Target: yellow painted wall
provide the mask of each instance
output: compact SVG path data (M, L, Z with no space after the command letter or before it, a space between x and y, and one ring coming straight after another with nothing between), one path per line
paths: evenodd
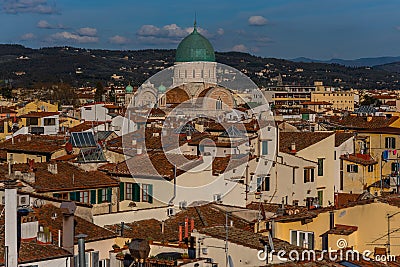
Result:
M345 110L354 111L354 97L353 93L349 92L331 92L325 91L327 92L312 92L311 95L311 101L317 102L321 101L325 101L333 104L331 108Z
M394 214L400 212L400 208L384 203L377 202L375 203L367 204L339 210L335 210L335 224L342 224L346 225L357 226L358 230L348 237L348 246L360 251L368 250L373 251L375 247L380 247L387 242L387 214ZM312 222L303 225L300 221L296 222L286 223L275 222L275 237L290 242L290 230L297 230L314 232L315 240L315 249L322 249L322 238L319 236L329 230L329 212L322 212ZM394 238L399 235L395 233L391 235L391 254L400 255L400 239ZM400 228L400 214L392 217L390 221L391 227L391 231Z
M58 106L57 104L53 104L39 100L36 100L29 103L23 107L19 109L18 108L17 114L18 116L30 113L31 112L43 111L50 112L57 112L58 110Z

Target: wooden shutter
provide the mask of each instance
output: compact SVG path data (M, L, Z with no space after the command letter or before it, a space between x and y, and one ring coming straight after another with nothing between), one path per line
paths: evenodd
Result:
M140 202L140 188L139 184L135 183L133 185L133 201L138 202Z
M154 185L150 184L148 186L148 203L153 203L153 186Z
M92 204L96 204L96 190L91 190L90 193L90 203Z
M125 194L124 188L125 190L125 183L121 182L120 183L120 189L119 187L120 191L120 201L121 201L125 200L125 196L124 192Z

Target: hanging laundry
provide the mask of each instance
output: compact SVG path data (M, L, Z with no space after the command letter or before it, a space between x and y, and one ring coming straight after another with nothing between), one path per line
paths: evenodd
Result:
M389 159L389 151L388 150L384 150L382 154L382 158L385 162L386 161Z

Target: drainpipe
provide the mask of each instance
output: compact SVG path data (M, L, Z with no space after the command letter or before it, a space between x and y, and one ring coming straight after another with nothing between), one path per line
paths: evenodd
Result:
M174 163L174 182L173 197L170 199L169 204L171 207L174 203L174 201L176 197L176 166Z
M88 236L84 234L80 234L76 236L78 239L78 252L79 266L84 267L82 266L86 266L85 249L85 238Z

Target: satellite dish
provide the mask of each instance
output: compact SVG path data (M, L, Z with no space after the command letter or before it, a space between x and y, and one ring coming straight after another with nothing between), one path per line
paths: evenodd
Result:
M233 261L230 255L228 255L228 266L230 267L234 267Z

